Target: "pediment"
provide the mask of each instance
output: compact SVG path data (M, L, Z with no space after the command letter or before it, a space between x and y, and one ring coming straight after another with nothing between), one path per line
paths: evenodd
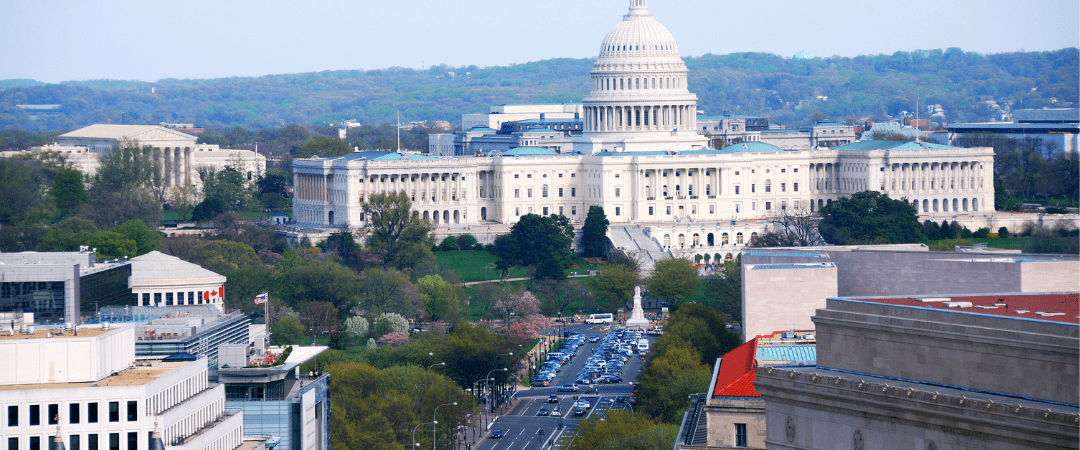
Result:
M190 141L193 146L197 138L191 135L167 128L158 126L155 126L127 137L130 139L136 140L141 143L146 144L159 141Z

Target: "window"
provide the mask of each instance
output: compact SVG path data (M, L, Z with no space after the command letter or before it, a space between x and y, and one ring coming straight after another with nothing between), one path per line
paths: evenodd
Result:
M615 197L620 197L621 189L618 187L616 187L615 190Z
M80 441L80 435L76 434L74 434L70 436L70 450L81 450Z
M798 192L799 190L799 186L798 182L794 182L793 185L793 190L794 192Z
M735 447L748 447L747 438L747 428L746 424L735 424Z
M40 405L29 405L29 425L33 426L36 425L40 425Z
M87 404L87 417L88 415L87 422L90 423L98 423L98 404L95 402Z
M109 450L120 450L120 433L110 433L109 438Z
M620 216L621 214L621 207L616 207L615 210L615 214L616 216Z
M756 184L751 184L751 192L754 193L756 192Z
M561 173L559 173L558 176L558 178L563 178L563 174Z
M127 401L127 421L137 421L138 414L137 413L137 409L138 401Z
M520 207L515 207L515 216L520 216Z
M671 215L671 206L667 206L666 209L666 213L667 215Z
M740 171L735 171L735 175L738 176L740 173Z
M765 191L766 193L770 193L771 191L771 181L767 180L765 183Z
M165 294L165 298L166 298L165 304L168 306L174 305L174 302L173 293L170 292Z
M527 196L528 198L532 198L532 189L530 188L528 189L527 190Z
M58 419L59 413L59 404L48 404L48 413L47 420L48 424L53 425L58 424L59 418Z
M543 215L546 216L549 214L549 208L547 207L543 207L542 212L543 210Z
M530 179L532 178L532 174L527 174L527 178Z
M765 210L771 210L771 202L767 201L765 203Z
M740 186L736 185L734 188L735 190L735 194L738 195L740 194Z
M129 432L127 435L127 448L130 450L138 449L138 432Z
M514 178L517 179L519 178L519 174L514 174Z
M781 173L786 173L786 169L784 168L782 168L781 171Z
M648 215L652 216L653 214L654 216L654 207L650 206L648 208Z
M739 203L735 204L735 212L738 213L740 212L741 208L741 204L737 204Z
M558 188L558 197L562 198L564 195L563 188Z
M19 450L18 438L16 437L10 437L12 438L8 438L8 449L6 450Z
M542 196L543 198L547 198L548 196L548 187L547 185L543 185L542 190Z
M709 213L711 214L715 213L715 206L714 204L710 204L709 207Z
M514 189L514 197L516 198L520 198L520 190L518 189Z
M18 412L18 405L10 405L7 410L8 420L8 426L18 426L19 424L18 417L19 419Z
M571 197L576 197L576 188L571 188Z
M41 447L41 438L38 436L31 436L29 439L29 449L32 450L42 450Z
M109 422L120 422L119 413L119 402L109 402Z
M559 215L564 215L564 207L560 206L559 209Z
M88 442L88 450L99 450L98 441L98 434L87 434Z
M781 183L781 192L786 192L786 183Z
M572 206L571 209L571 214L576 216L576 206Z

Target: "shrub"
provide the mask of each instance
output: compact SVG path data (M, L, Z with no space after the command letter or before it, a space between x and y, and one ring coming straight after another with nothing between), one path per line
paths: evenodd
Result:
M469 234L462 234L458 239L458 243L460 248L465 249L472 249L476 247L478 243L477 239L473 235Z
M454 236L447 236L442 242L439 247L441 251L453 251L458 249L458 239Z
M378 342L380 346L398 347L409 344L409 336L405 333L393 332L384 335L379 338Z
M376 334L381 335L398 332L399 333L408 333L409 324L407 319L401 315L396 313L384 313L379 315L375 322L376 323L375 328Z
M999 228L997 234L1002 238L1007 238L1010 236L1009 231L1005 226Z
M980 228L971 234L971 237L976 238L983 239L987 238L990 233L990 229L986 227L982 227L984 228Z
M359 316L355 316L347 319L345 323L346 329L348 332L357 337L363 337L367 335L370 329L368 320Z

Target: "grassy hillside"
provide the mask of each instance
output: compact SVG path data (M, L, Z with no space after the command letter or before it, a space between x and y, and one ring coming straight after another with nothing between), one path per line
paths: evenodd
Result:
M257 77L198 80L166 79L151 83L130 81L102 80L45 84L30 80L0 80L0 129L48 130L65 131L94 123L120 123L122 110L126 123L181 122L219 130L237 126L257 130L290 124L325 125L353 118L369 124L392 122L398 110L407 121L446 120L457 122L461 114L485 111L489 105L520 103L577 103L588 90L592 59L555 59L525 64L489 68L436 66L426 70L397 68L363 71L338 71ZM880 120L903 110L913 111L917 96L922 104L942 104L948 121L988 120L996 105L1006 108L1074 107L1078 105L1080 53L1075 47L1056 51L984 55L953 48L850 58L840 57L795 60L764 53L742 53L684 58L690 70L690 89L699 95L699 108L713 115L724 111L768 116L775 122L798 126L822 118L853 122L867 118ZM15 105L60 104L58 112L33 117Z

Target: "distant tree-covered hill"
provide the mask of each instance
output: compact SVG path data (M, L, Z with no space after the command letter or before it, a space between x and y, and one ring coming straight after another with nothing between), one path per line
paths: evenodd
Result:
M29 80L0 80L0 128L36 131L67 131L95 123L189 123L216 130L238 127L254 130L280 127L292 123L324 126L352 118L370 124L393 122L397 110L406 121L449 120L456 123L462 113L484 112L491 105L523 103L579 103L588 89L592 59L558 59L490 68L434 66L426 70L395 68L365 71L338 71L257 77L198 80L167 79L156 82L101 80L44 84ZM838 57L797 60L764 53L742 53L684 58L690 69L690 89L699 96L699 108L709 114L732 113L768 116L774 122L797 126L824 118L853 123L865 119L880 120L915 108L915 103L943 105L946 122L988 120L1000 108L1076 107L1080 102L1080 52L1075 47L1056 51L983 55L952 48L850 58ZM57 110L27 110L17 105L61 105Z

